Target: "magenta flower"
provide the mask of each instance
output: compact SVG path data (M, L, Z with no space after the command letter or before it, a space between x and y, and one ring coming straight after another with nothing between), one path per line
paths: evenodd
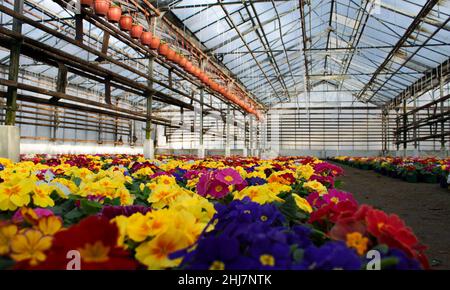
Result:
M328 187L327 185L332 186L330 187L334 186L334 178L332 176L328 176L316 175L316 174L310 177L310 181L316 180L317 181Z
M306 199L310 205L316 208L319 208L323 206L323 205L327 203L321 198L317 192L312 192L312 193L308 195Z
M316 173L317 174L324 174L329 175L335 177L339 176L343 174L343 170L341 167L325 162L321 162L323 163L319 163L314 166L314 170Z
M238 191L240 191L247 187L248 186L248 182L245 180L243 180L243 182L239 184L235 185L235 189Z
M232 168L227 168L216 171L215 178L220 181L228 185L235 185L243 183L244 180L236 170Z
M207 191L209 187L209 183L210 184L213 177L211 172L204 172L200 177L196 187L198 195L205 196L207 195Z
M43 208L34 208L33 210L36 214L39 219L43 217L51 216L55 215L54 214L51 210ZM24 221L24 217L22 214L21 209L18 209L14 214L12 218L12 221L15 223L20 223Z
M357 203L353 196L350 194L346 192L341 191L334 189L330 189L328 192L328 194L322 196L322 197L325 202L329 204L331 203L335 203L336 204L343 201L349 201L356 205L357 205Z
M208 194L213 197L216 198L221 198L225 196L229 193L229 189L227 185L217 180L213 180L209 185L209 187L207 193Z

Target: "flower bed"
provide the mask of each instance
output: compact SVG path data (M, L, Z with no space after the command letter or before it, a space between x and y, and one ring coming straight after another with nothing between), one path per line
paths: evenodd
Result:
M367 170L371 169L381 174L396 178L400 178L408 182L440 183L443 188L448 188L450 185L449 179L450 171L450 158L441 159L432 157L409 157L405 158L399 157L356 157L340 156L338 157L330 158L331 160L345 164L354 167Z
M187 156L161 156L156 160L146 160L141 156L113 155L68 155L52 156L23 156L23 161L15 164L0 158L0 267L19 269L173 269L365 269L376 249L381 261L381 269L418 269L429 268L424 249L409 227L395 214L388 214L367 205L358 205L351 194L338 190L336 178L343 173L341 168L311 157L296 157L261 160L254 158L229 158L213 157L202 160ZM69 259L79 256L78 264Z

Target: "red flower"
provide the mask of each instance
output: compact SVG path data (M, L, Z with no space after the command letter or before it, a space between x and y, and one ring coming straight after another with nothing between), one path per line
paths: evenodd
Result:
M389 247L401 249L402 250L411 257L419 259L424 268L429 268L428 260L427 259L423 252L427 248L420 244L417 238L409 227L406 227L403 221L395 214L388 215L382 211L373 209L372 209L367 212L366 217L367 231L375 237L376 237L379 243L388 245Z
M117 246L118 234L119 234L117 226L109 221L108 219L96 216L90 216L79 223L63 231L58 232L55 236L51 247L47 254L47 259L42 263L37 265L34 269L58 269L65 270L70 259L66 257L68 252L72 250L77 250L81 255L80 266L81 270L93 270L136 269L138 266L137 262L131 257L127 251Z
M280 176L280 177L286 180L291 184L295 182L296 180L292 173L285 173L281 175Z
M338 203L337 204L333 203L327 204L323 206L317 210L312 212L310 216L309 223L328 221L335 223L340 219L347 216L352 216L358 209L358 205L352 201L346 200Z

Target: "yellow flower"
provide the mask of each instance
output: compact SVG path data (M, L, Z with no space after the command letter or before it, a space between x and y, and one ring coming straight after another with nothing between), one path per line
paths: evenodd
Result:
M112 218L111 222L116 224L119 230L119 235L117 243L118 246L125 246L125 239L127 234L128 218L129 217L125 216L121 215L122 216L116 216L113 220Z
M79 190L77 185L72 181L64 178L56 178L52 180L50 184L54 186L54 188L60 197L67 199L70 194L76 194Z
M157 208L161 208L168 205L174 200L176 196L182 193L178 185L171 185L159 184L161 185L157 185L155 189L151 191L151 192L147 200L150 203L152 203L152 207Z
M53 186L51 186L46 183L42 183L35 186L33 193L33 197L32 195L34 205L41 207L52 207L55 205L54 202L50 196L54 189Z
M234 194L234 199L243 199L244 197L248 197L253 201L262 204L275 201L283 202L284 200L278 197L276 192L275 192L270 188L269 184L263 184L265 185L253 186L249 186L238 192ZM281 185L278 183L270 183L272 184L276 184Z
M293 196L297 206L302 210L308 213L310 213L313 211L311 206L306 199L305 199L294 193L294 194L291 195Z
M179 195L174 201L171 205L171 209L178 211L186 210L191 213L195 217L198 222L207 224L211 219L214 215L216 211L215 210L214 205L205 198L198 195Z
M281 193L282 192L289 192L292 190L291 186L278 183L267 183L266 185L270 191L277 195Z
M145 240L150 234L151 233L150 214L143 215L140 213L135 213L128 218L127 225L126 230L127 228L127 235L133 240L137 242L141 242Z
M181 263L182 258L174 259L170 259L169 255L190 245L184 234L179 230L173 229L167 231L147 242L140 244L136 249L136 259L149 268L155 270L176 267Z
M188 180L187 185L185 185L189 188L195 188L198 182L199 182L199 178L197 178L199 177Z
M156 182L159 184L170 185L175 185L176 183L176 179L172 176L165 175L161 175L156 178Z
M348 233L346 236L346 245L349 247L356 249L356 250L359 255L363 255L366 251L369 240L368 238L363 236L361 233L357 232L352 232L354 233Z
M16 225L3 225L5 226L0 226L0 256L8 254L10 250L10 246L12 238L15 236L18 231L18 229Z
M7 167L11 167L9 166L13 165L13 162L10 160L6 158L0 158L0 164L2 164L5 168Z
M7 210L14 210L22 206L28 205L30 201L30 197L29 193L33 190L34 182L28 179L24 179L17 183L13 185L6 183L0 184L0 210L6 211Z
M138 178L147 178L149 176L154 174L153 170L151 168L147 167L143 167L132 174L133 177Z
M252 172L246 174L246 178L258 177L264 179L266 179L266 173L265 175L264 171L258 171L256 170Z
M325 194L327 194L327 188L319 182L315 180L311 181L309 181L304 183L303 186L305 188L309 191L312 192L318 192L319 196L321 196Z
M62 229L62 222L60 218L56 216L49 216L47 217L43 217L39 219L37 227L44 235L52 236L56 233Z
M125 205L132 205L134 201L134 195L130 194L129 190L126 187L122 186L116 190L114 197L119 197L120 199L120 205L124 206Z
M22 261L29 260L30 265L34 266L46 259L45 251L51 247L52 238L48 236L44 236L39 230L29 229L20 234L14 236L11 242L11 246L12 252L11 257L16 261Z
M309 180L310 177L314 174L314 170L313 167L308 164L304 165L301 165L297 167L296 173L298 178L304 178L305 180Z

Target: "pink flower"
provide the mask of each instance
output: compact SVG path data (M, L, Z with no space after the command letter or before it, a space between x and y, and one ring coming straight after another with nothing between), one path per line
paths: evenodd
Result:
M330 186L334 186L334 178L331 176L324 176L318 175L314 175L310 177L310 181L316 180L317 181L328 187L328 185Z
M306 197L308 198L306 198L309 204L316 208L319 208L326 204L326 202L321 198L317 192L313 192Z
M232 168L227 168L220 170L216 171L215 178L220 181L228 185L234 185L241 184L244 180L236 170Z
M213 177L212 176L212 172L204 172L200 177L196 187L198 195L205 196L207 195L207 191L209 187L209 185Z
M352 194L334 189L330 189L327 194L322 197L326 203L334 203L336 204L343 201L347 200L357 205L357 203Z
M207 192L209 195L215 198L221 198L225 196L229 193L229 189L227 185L217 180L215 180L211 182Z
M51 210L42 208L34 208L33 210L36 215L37 215L38 219L43 218L41 217L53 216L54 214ZM22 209L18 209L14 214L12 218L12 221L15 223L20 223L24 221L24 217L22 213Z

